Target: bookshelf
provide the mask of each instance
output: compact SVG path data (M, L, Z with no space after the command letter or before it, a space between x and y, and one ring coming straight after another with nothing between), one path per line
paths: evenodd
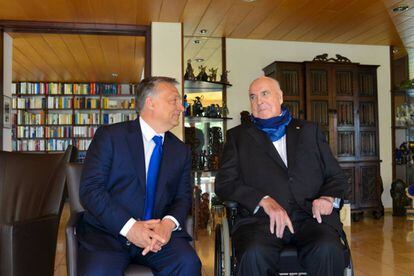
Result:
M64 151L69 144L78 147L80 160L83 160L90 143L99 125L111 124L129 120L137 119L135 84L82 83L55 83L47 82L41 83L19 82L12 85L14 121L13 134L13 151L30 152L53 152Z

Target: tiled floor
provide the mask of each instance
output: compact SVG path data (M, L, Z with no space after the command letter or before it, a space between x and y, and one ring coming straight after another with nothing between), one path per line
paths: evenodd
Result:
M347 234L350 241L356 276L394 276L392 275L405 276L414 275L414 222L398 217L393 217L387 213L384 218L377 220L370 218L365 218L359 222L353 223L351 228L346 229ZM197 251L203 263L203 276L213 276L214 254L214 238L210 231L204 230L198 233L198 240L196 244ZM69 215L68 206L65 206L59 231L55 265L55 276L66 276L65 244L64 227Z

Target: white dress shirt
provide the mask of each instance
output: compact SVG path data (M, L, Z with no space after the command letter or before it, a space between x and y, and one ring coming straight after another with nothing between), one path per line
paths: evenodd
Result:
M141 126L142 137L144 149L145 163L145 168L146 176L147 178L149 164L152 153L155 147L155 143L152 138L157 135L163 138L162 142L164 143L164 139L165 133L158 133L154 130L139 116L140 127ZM126 236L128 232L136 221L137 220L131 217L123 227L120 232L121 235ZM173 216L167 215L162 219L170 219L174 222L176 226L173 231L177 230L179 227L179 223Z

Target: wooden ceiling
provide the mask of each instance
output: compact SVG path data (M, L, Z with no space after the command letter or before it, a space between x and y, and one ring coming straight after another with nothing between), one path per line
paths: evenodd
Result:
M395 45L401 49L400 54L405 50L399 35L398 30L404 42L414 43L414 27L411 10L406 15L411 14L406 18L400 19L395 15L390 13L390 9L403 1L391 0L257 0L251 3L240 0L81 0L0 0L0 18L7 20L23 20L96 23L148 25L152 22L183 22L184 36L202 36L200 32L203 28L207 30L206 37L221 37L299 41L384 45ZM205 41L200 45L192 44L190 38L185 41L185 52L198 53L199 58L204 51L202 46L210 47L209 42ZM218 54L212 54L211 49L204 52L209 52L210 58ZM404 1L414 6L413 0ZM99 39L101 44L103 40Z
M128 83L140 81L143 69L145 56L145 37L125 36L89 35L51 34L40 34L12 33L13 41L13 81L50 81L73 82L87 82L91 81Z

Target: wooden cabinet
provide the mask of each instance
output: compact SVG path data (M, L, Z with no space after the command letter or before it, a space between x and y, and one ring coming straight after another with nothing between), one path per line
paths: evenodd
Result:
M284 105L290 109L294 117L317 122L326 136L332 150L349 179L350 189L348 197L351 207L354 219L358 220L364 211L372 211L377 218L384 213L381 200L382 186L380 171L378 125L378 116L376 66L362 65L356 63L318 62L280 62L276 61L263 69L266 75L278 80L284 95Z

